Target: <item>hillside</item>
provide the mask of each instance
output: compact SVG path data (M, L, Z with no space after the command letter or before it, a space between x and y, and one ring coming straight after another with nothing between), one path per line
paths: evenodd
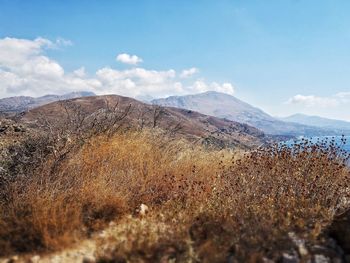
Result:
M114 95L109 95L105 96L98 96L73 99L63 102L55 102L30 110L21 117L20 122L38 126L45 126L48 122L55 126L63 127L63 123L67 118L67 111L80 116L79 118L86 118L86 123L94 117L97 113L104 114L103 111L114 112L120 116L125 115L122 121L122 127L130 129L143 127L160 128L173 134L190 140L193 142L200 142L206 144L214 145L218 147L235 147L247 149L270 142L274 138L267 136L259 130L249 125L205 115L194 111L182 109L166 107L162 107L146 104L130 98Z
M307 140L292 146L269 145L250 151L232 151L232 143L240 130L242 139L266 137L259 131L251 127L186 110L157 107L119 96L101 96L56 102L31 110L19 119L7 120L2 123L6 127L0 134L2 144L6 136L13 136L13 142L0 148L0 262L73 262L318 262L340 262L349 255L349 169L345 164L349 156L325 140L314 143ZM185 128L176 128L179 120ZM221 147L206 147L208 143ZM249 147L243 141L239 146Z
M36 98L28 96L19 96L11 97L0 99L0 112L21 112L41 106L52 102L87 96L92 96L96 95L92 92L72 92L62 95L47 95Z
M151 101L152 104L165 106L183 109L187 109L208 115L226 119L240 123L244 123L262 130L265 134L288 136L313 136L350 134L350 124L347 122L322 118L315 116L309 116L298 114L284 118L274 118L260 109L227 94L211 91L199 94L183 96L173 96L163 99L156 99ZM0 117L14 116L16 114L23 112L54 102L67 100L75 98L95 96L93 92L73 92L62 95L47 95L36 98L24 96L12 97L0 99Z
M310 126L302 124L287 122L274 118L261 110L246 103L230 95L222 93L210 91L205 93L183 96L173 96L166 98L153 100L152 103L158 105L188 109L200 112L205 114L227 119L247 124L260 129L268 134L298 136L302 135L307 136L331 135L342 134L342 132L332 128L323 128Z

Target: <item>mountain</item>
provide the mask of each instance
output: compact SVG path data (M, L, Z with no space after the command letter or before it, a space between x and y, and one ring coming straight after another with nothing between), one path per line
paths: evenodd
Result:
M247 124L258 128L268 134L279 135L302 136L308 136L335 135L343 133L333 127L318 127L297 123L283 121L273 117L259 109L230 95L212 91L203 93L183 96L173 96L166 98L152 100L153 104L172 107L188 109L200 112L205 114L227 119Z
M131 129L145 127L156 127L168 131L175 136L188 139L193 142L199 142L220 147L229 147L245 149L249 149L275 140L275 137L268 136L258 129L245 124L202 114L194 111L182 109L165 107L147 104L131 98L114 95L108 95L104 96L95 96L78 98L60 102L54 102L28 111L21 116L19 122L29 127L35 126L42 127L50 123L55 127L64 127L64 121L67 117L68 111L70 120L74 115L78 116L80 122L85 119L88 126L91 120L96 120L98 115L102 113L102 119L108 119L109 117L103 115L107 111L113 109L121 115L125 112L127 112L125 119L120 123L124 129ZM154 117L157 116L156 123Z
M96 95L92 92L83 91L81 92L73 92L62 95L47 95L40 97L35 98L27 96L18 96L0 99L0 112L21 112L41 106L52 102L69 99L81 97L93 96Z
M345 130L350 131L350 122L339 120L325 118L317 116L313 116L302 114L295 114L287 117L281 118L280 119L284 121L298 123L307 125L311 125L316 127L327 128L331 128L341 130Z
M270 121L274 121L274 118L270 116L261 110L250 105L228 94L211 91L203 93L198 94L183 96L171 96L165 99L158 99L152 100L153 105L154 104L179 108L184 108L198 111L208 115L216 116L229 119L235 119L235 121L246 123L247 122L252 122L254 123L260 120Z

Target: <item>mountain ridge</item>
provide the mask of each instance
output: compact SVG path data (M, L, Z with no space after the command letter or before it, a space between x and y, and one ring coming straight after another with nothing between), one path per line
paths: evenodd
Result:
M184 108L197 111L202 113L243 123L256 127L268 134L277 135L300 136L312 136L335 135L340 135L345 131L335 129L332 127L322 128L304 124L284 121L273 117L266 113L262 110L247 103L231 95L214 91L207 92L182 96L172 96L165 98L152 100L151 103L159 105L181 108ZM347 132L347 134L350 134L350 128Z
M279 137L274 137L266 135L260 130L254 127L241 123L203 114L195 111L170 107L166 107L144 103L132 98L115 95L105 95L101 96L93 96L76 98L58 102L53 102L30 110L24 113L20 118L20 123L25 123L29 125L40 126L40 122L47 123L51 123L60 127L67 111L73 110L70 115L74 115L74 110L78 110L79 115L94 119L97 115L106 111L117 110L118 115L127 112L122 125L126 130L143 127L158 127L180 137L186 138L192 141L200 141L205 144L212 145L221 148L228 147L246 149L253 148L266 143L282 139ZM158 115L157 119L155 124L155 116Z
M51 94L44 95L39 97L23 96L17 96L4 98L0 99L0 112L11 112L13 113L27 111L34 108L53 102L61 100L65 100L75 98L82 97L95 96L96 94L92 92L86 91L79 92L72 92L61 95Z
M309 115L298 113L286 117L280 118L281 120L289 122L296 122L302 124L308 124L316 127L329 128L333 127L334 128L346 130L350 130L350 122L341 120L327 118L314 115Z
M350 123L348 122L324 118L317 116L310 116L302 114L296 114L283 118L277 118L270 115L262 110L247 103L231 95L214 91L208 91L203 93L180 96L170 96L166 98L154 99L148 102L143 100L143 102L158 105L196 111L203 114L225 119L249 125L262 130L265 134L288 136L307 136L344 135L350 135ZM11 114L28 111L53 102L85 97L96 96L93 92L84 91L80 92L73 92L61 95L48 94L40 97L18 96L0 99L0 114Z

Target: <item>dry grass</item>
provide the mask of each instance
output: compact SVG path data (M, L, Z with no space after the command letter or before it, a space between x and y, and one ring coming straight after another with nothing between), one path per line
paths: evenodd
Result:
M33 175L21 177L6 184L3 190L7 198L0 205L0 254L38 250L46 251L63 248L73 242L107 226L110 221L116 222L106 237L99 239L98 259L102 262L146 261L153 262L175 259L181 262L188 261L221 262L233 255L238 259L256 261L264 256L275 257L278 253L291 246L288 233L293 232L309 242L316 242L337 211L343 210L342 203L349 188L349 171L345 164L347 157L332 142L315 144L305 141L292 147L273 146L268 149L260 149L247 154L213 150L190 146L186 142L172 139L158 129L138 132L119 133L110 138L100 136L89 141L69 155L56 168L54 176L48 172L53 162L47 159L44 169L34 170ZM137 211L141 204L146 204L150 209L146 216L140 216Z

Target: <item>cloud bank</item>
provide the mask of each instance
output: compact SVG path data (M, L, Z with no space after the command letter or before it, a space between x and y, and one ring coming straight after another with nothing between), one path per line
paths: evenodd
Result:
M192 68L183 70L180 75L181 78L186 78L190 77L195 74L199 72L199 70L197 68L193 67Z
M313 95L303 95L299 94L292 97L288 99L284 104L291 109L293 109L293 113L300 112L311 115L315 115L324 116L329 118L340 119L350 121L350 92L339 92L329 96L324 96L324 97Z
M89 75L83 66L71 72L66 72L60 64L45 53L49 49L55 49L72 45L72 42L60 38L55 41L42 38L37 38L33 40L12 38L6 38L0 39L0 98L3 97L24 95L29 96L40 96L46 94L61 94L73 91L92 91L99 95L106 94L115 94L133 97L144 96L151 96L155 98L172 95L181 95L212 90L233 94L235 89L231 83L222 83L212 82L208 83L203 79L192 79L193 75L199 72L197 68L185 69L177 73L174 69L160 70L151 70L135 66L143 60L136 55L120 54L116 57L117 61L130 65L131 68L121 70L108 67L99 68L94 74Z
M313 95L303 95L299 94L294 96L290 98L285 102L288 104L295 105L299 105L307 107L335 107L350 103L350 92L340 92L328 97L321 97Z

